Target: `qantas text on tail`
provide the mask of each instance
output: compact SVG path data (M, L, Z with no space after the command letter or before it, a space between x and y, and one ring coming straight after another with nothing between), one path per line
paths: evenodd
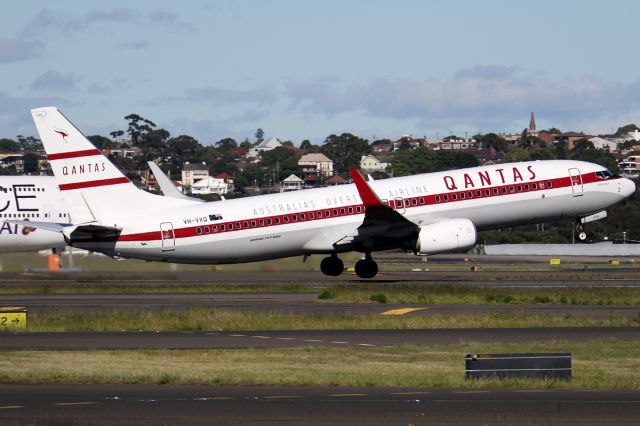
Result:
M377 272L377 265L371 258L371 252L394 248L410 249L419 254L430 254L461 249L476 244L476 230L591 216L629 197L635 190L634 182L613 174L601 166L584 162L561 160L503 164L366 182L355 168L350 170L354 184L206 203L185 199L156 196L138 189L54 107L32 109L32 114L62 194L66 201L74 224L57 228L71 245L116 256L171 262L194 263L239 263L298 255L327 254L321 265L324 274L337 275L343 271L343 264L336 254L356 250L367 255L356 264L356 273L362 277L373 277Z

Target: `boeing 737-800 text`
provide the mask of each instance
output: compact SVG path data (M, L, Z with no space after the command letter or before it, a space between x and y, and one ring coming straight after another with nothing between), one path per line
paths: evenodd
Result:
M539 223L568 218L601 217L605 209L622 201L635 192L635 184L628 179L614 175L602 166L579 161L557 160L501 164L367 182L357 170L351 169L353 184L205 203L187 199L156 196L138 189L54 107L32 109L32 114L62 194L70 210L74 225L34 224L61 232L69 245L120 257L183 263L240 263L299 255L326 254L320 266L326 275L338 275L345 269L337 254L352 251L362 252L366 256L355 264L356 275L366 278L375 276L378 268L370 253L398 247L422 255L452 251L473 246L476 241L476 231L530 223Z

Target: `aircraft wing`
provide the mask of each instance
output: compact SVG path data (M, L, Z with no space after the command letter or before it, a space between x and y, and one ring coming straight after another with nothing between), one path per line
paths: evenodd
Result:
M180 192L176 187L155 162L149 161L147 164L153 173L164 196L174 198L185 199L196 202L201 203L206 201L197 198L189 197Z
M382 246L386 246L390 241L407 240L419 231L419 226L406 218L400 213L381 201L358 170L352 167L349 170L363 203L365 210L365 214L363 222L354 233L345 236L336 242L335 245L351 244L360 245L365 248L378 249Z

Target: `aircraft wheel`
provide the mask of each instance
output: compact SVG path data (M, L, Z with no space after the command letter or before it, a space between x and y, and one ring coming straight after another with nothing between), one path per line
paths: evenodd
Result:
M366 258L358 261L355 265L355 271L358 277L363 278L374 278L378 271L378 267L377 263L370 258Z
M583 231L578 234L578 239L581 241L585 241L587 239L587 235L586 232Z
M344 269L344 265L343 261L333 254L332 256L324 258L321 262L320 266L321 270L325 275L332 276L338 276L342 273Z

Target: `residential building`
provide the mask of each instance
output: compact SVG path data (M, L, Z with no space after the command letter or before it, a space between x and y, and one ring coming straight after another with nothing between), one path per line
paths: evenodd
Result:
M228 173L223 171L215 176L216 179L219 179L223 180L226 185L227 183L228 192L230 192L234 190L235 189L233 176Z
M197 182L210 176L208 168L205 163L193 163L186 162L182 170L182 183L185 187L189 188Z
M446 138L438 142L430 144L429 147L434 150L464 150L476 147L476 143L475 139L453 138Z
M24 173L24 161L22 153L2 153L0 156L0 169L7 169L11 167L15 167L15 171L20 174Z
M411 149L415 149L421 146L428 146L428 140L426 136L422 138L415 138L411 135L402 135L393 142L393 150L409 147Z
M303 189L302 188L304 184L304 180L294 174L291 174L291 175L282 181L282 192L297 190Z
M619 168L620 166L622 176L629 178L638 178L640 175L640 156L630 156L625 158L619 162Z
M246 155L247 159L257 159L263 152L272 150L283 145L280 142L277 138L269 138L271 139L266 139L260 142L253 147L249 149Z
M303 155L299 160L298 164L302 171L305 183L312 186L319 182L322 183L327 178L333 175L333 161L321 153L311 153Z
M595 149L600 149L609 152L613 152L618 150L618 146L617 142L604 138L598 136L587 139L594 144Z
M340 185L348 183L345 179L338 175L337 175L328 179L325 183L329 186L333 186Z
M128 158L132 158L140 154L141 150L139 147L133 147L129 141L124 141L117 144L115 148L108 148L103 150L103 152L106 156L110 155Z
M210 176L207 177L196 182L191 185L191 193L195 195L208 195L213 194L224 195L229 192L229 188L227 183L222 179L215 178Z
M361 156L360 167L362 171L366 173L370 173L379 171L381 172L385 172L390 163L390 157L384 157L377 158L372 155Z

